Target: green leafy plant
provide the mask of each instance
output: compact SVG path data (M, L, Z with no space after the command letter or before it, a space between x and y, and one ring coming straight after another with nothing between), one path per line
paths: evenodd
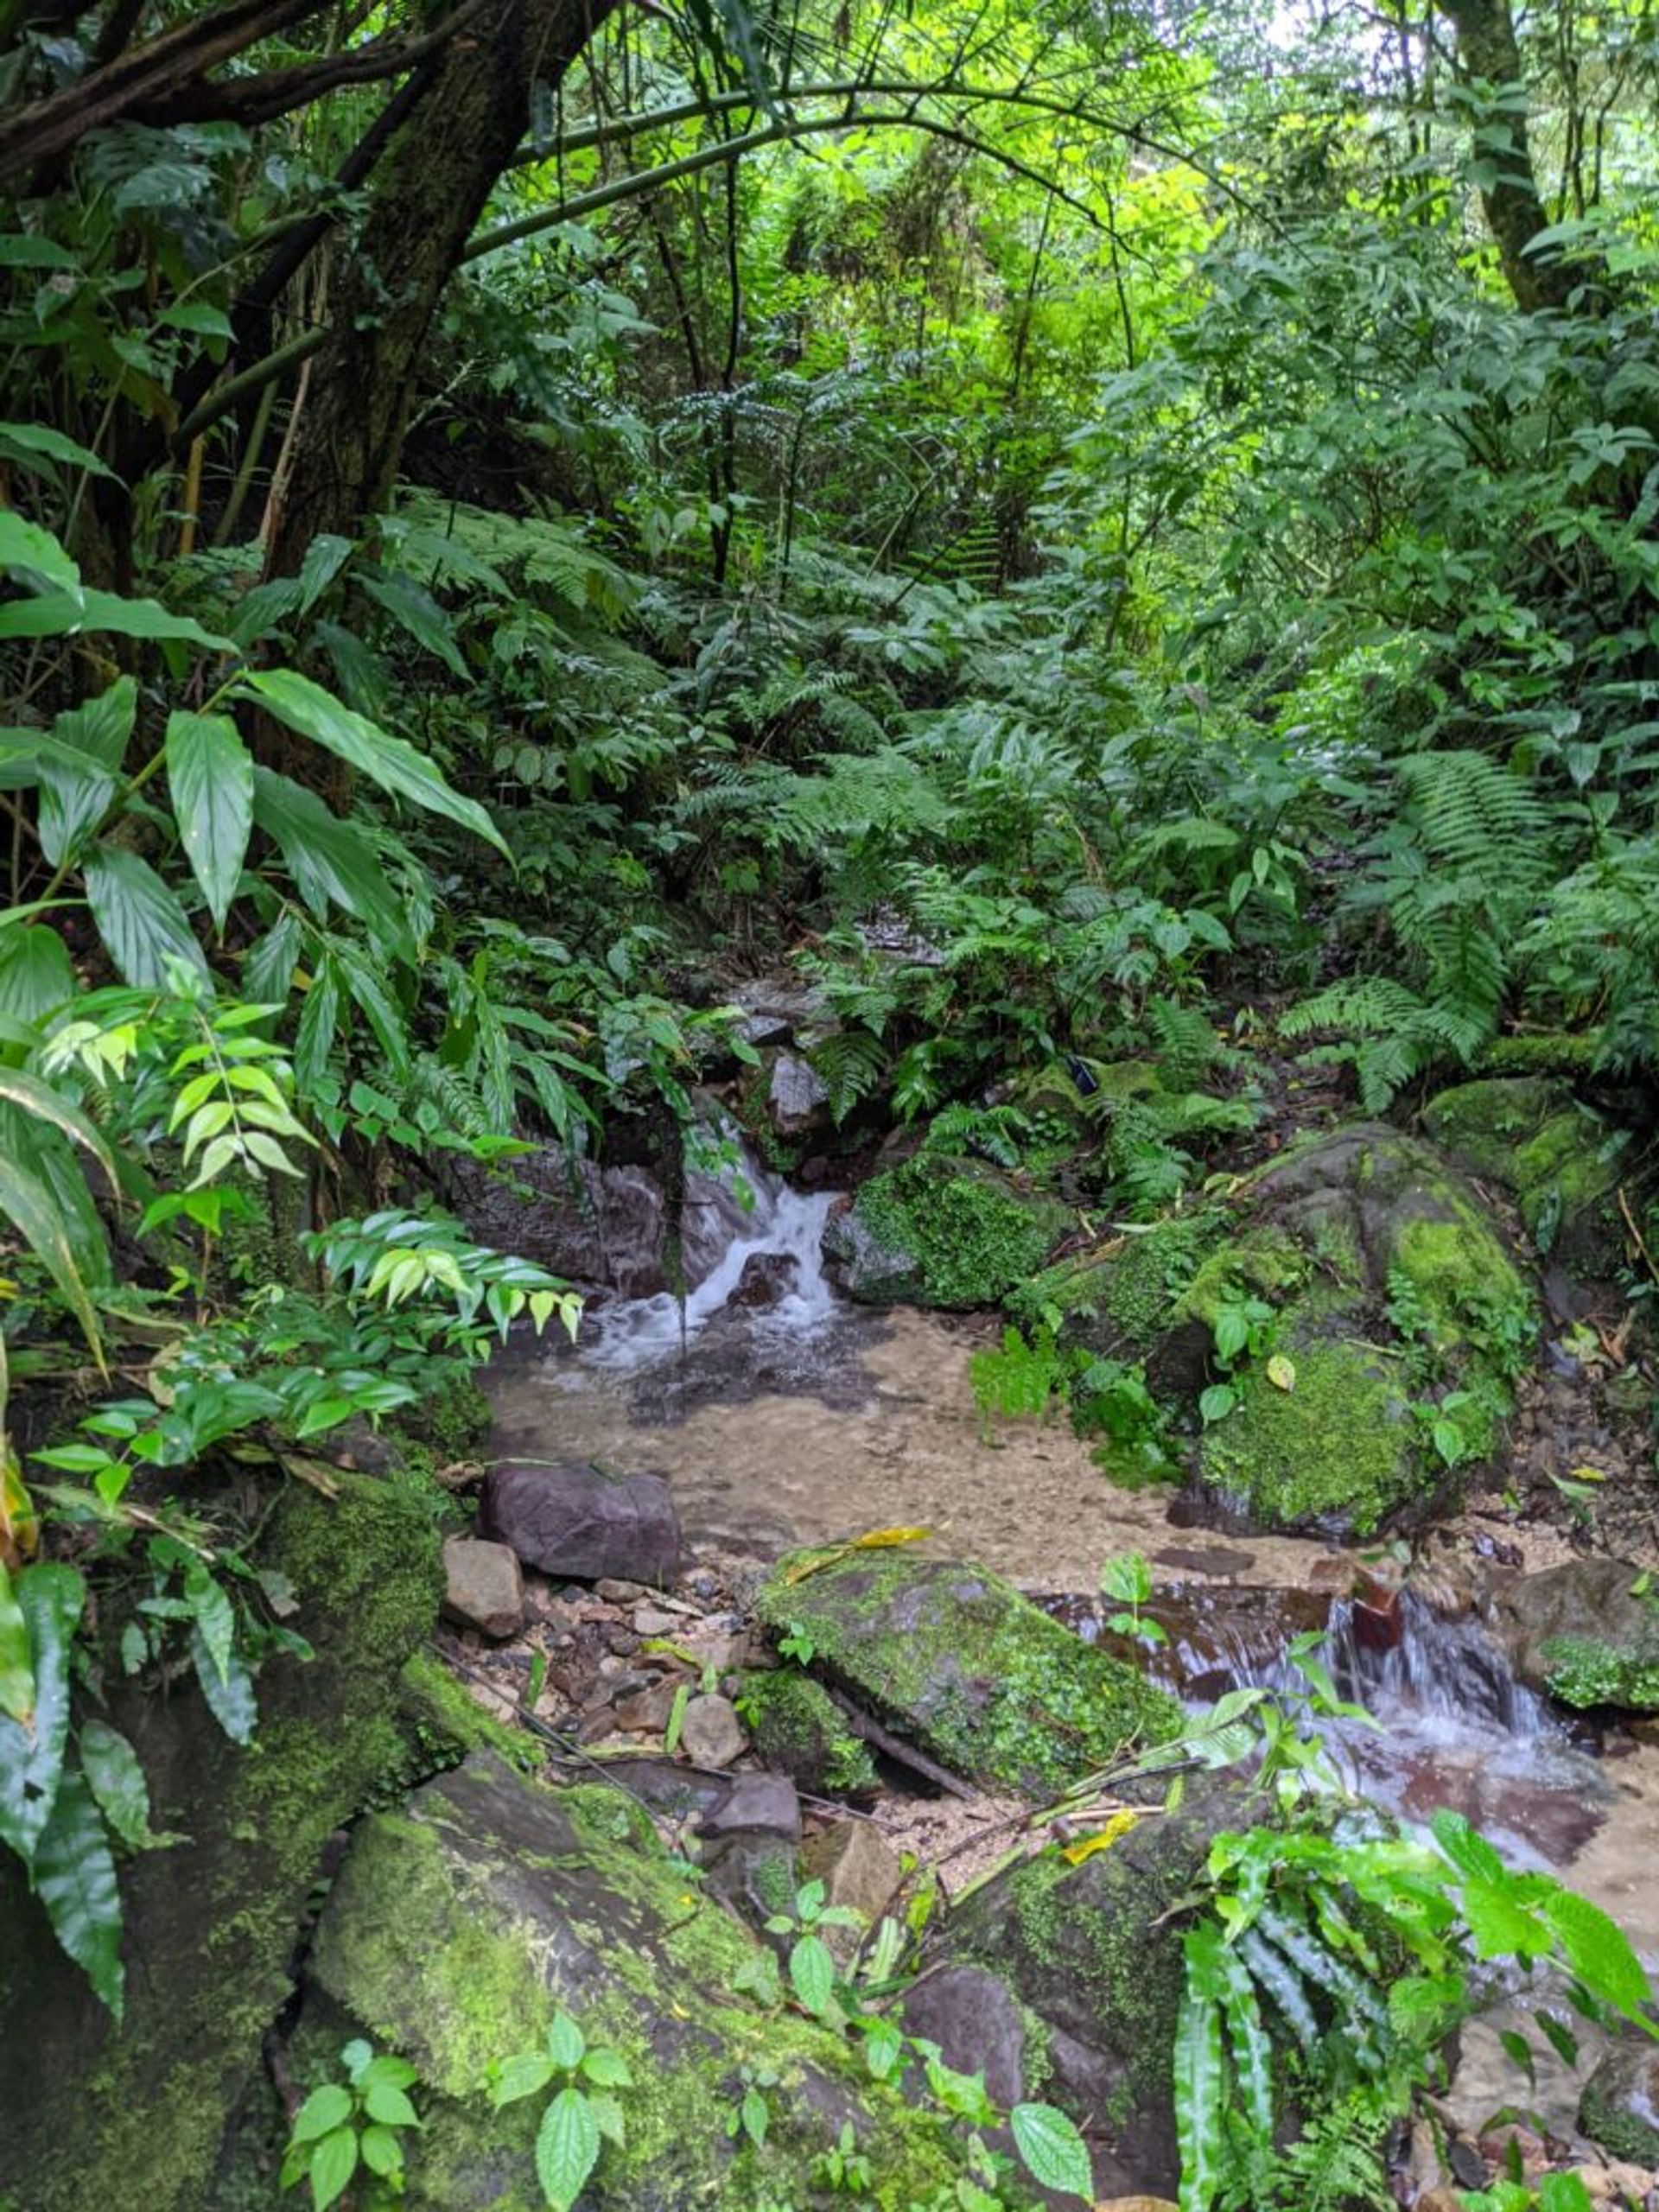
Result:
M1103 1593L1125 1609L1108 1617L1105 1625L1110 1631L1151 1648L1167 1643L1167 1632L1157 1621L1147 1617L1143 1610L1153 1596L1154 1587L1150 1567L1142 1554L1130 1553L1107 1560L1103 1569L1100 1585Z
M625 2108L614 2092L632 2087L632 2075L622 2055L608 2046L589 2046L578 2024L563 2011L556 2013L543 2046L492 2063L485 2084L495 2108L540 2094L552 2084L558 2084L541 2118L535 2143L536 2174L546 2203L555 2212L569 2212L599 2162L605 2142L620 2146L626 2139Z
M345 2080L322 2083L307 2096L293 2120L279 2177L283 2190L307 2182L315 2212L325 2212L350 2190L361 2171L365 2184L356 2198L366 2212L398 2202L404 2195L404 2136L423 2125L408 2093L418 2079L415 2067L394 2054L375 2052L367 2041L350 2041L340 2053Z

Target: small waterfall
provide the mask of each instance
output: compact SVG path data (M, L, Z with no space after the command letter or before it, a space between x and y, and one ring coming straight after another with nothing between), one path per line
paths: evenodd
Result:
M702 1175L688 1179L686 1242L696 1249L692 1285L683 1305L671 1294L614 1302L596 1311L594 1338L582 1344L582 1359L592 1366L623 1374L675 1357L719 1317L740 1310L756 1334L799 1337L830 1319L836 1301L823 1273L820 1243L834 1195L796 1192L742 1148L730 1186ZM752 1202L745 1208L734 1192L746 1189Z

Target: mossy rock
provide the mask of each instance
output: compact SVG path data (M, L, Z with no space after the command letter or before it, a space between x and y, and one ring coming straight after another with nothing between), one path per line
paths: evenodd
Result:
M878 1777L868 1747L850 1731L842 1713L823 1686L794 1667L780 1667L774 1669L757 1669L747 1674L738 1700L755 1751L766 1765L788 1775L798 1788L817 1795L858 1794L874 1787Z
M1647 1593L1647 1577L1636 1566L1605 1557L1571 1560L1511 1582L1497 1600L1497 1623L1510 1650L1516 1672L1523 1681L1579 1710L1605 1707L1641 1713L1659 1713L1659 1601Z
M1598 2065L1583 2088L1577 2121L1581 2131L1611 2157L1647 2168L1659 2165L1659 2051L1651 2041L1630 2039L1616 2045Z
M1028 1332L1052 1326L1062 1349L1081 1348L1105 1358L1147 1361L1147 1384L1157 1395L1179 1395L1200 1388L1210 1344L1209 1328L1182 1309L1183 1298L1211 1255L1224 1244L1236 1217L1224 1206L1204 1205L1167 1217L1145 1230L1116 1236L1042 1270L1014 1290L1006 1301L1011 1315Z
M128 2002L119 2026L92 1999L83 1977L62 1957L10 1859L0 1868L0 2032L7 2056L6 2179L29 2212L83 2212L91 2205L142 2205L147 2212L202 2212L230 2116L260 2065L262 2039L292 1994L292 1965L332 1837L366 1804L396 1794L454 1751L446 1722L421 1691L411 1700L403 1669L435 1623L442 1582L433 1499L416 1481L341 1474L337 1500L295 1483L283 1491L259 1541L255 1561L291 1580L314 1660L275 1656L260 1672L258 1731L248 1750L235 1748L211 1720L193 1683L156 1696L108 1675L111 1718L134 1742L149 1779L154 1824L189 1839L123 1865Z
M1020 1187L1002 1172L983 1162L924 1153L877 1175L861 1186L852 1207L831 1217L824 1236L824 1252L837 1266L849 1294L868 1304L910 1303L955 1310L991 1305L1037 1269L1075 1221L1069 1209L1050 1195Z
M808 2191L811 2164L849 2121L872 2171L871 2202L897 2212L952 2184L963 2158L938 2121L873 2082L843 2037L797 2015L766 2011L736 1993L758 1942L664 1852L636 1806L604 1783L554 1789L526 1781L486 1753L360 1824L315 1929L306 2006L318 2042L359 2031L417 2067L424 2126L408 2145L410 2212L540 2212L532 2146L544 2099L493 2111L480 2089L490 2063L540 2045L556 2011L568 2010L592 2044L620 2050L633 2078L619 2094L626 2143L606 2145L582 2202L594 2212L686 2212L714 2203L743 2212ZM728 2131L747 2067L775 2072L765 2152Z
M1136 1666L1086 1645L996 1575L977 1566L924 1559L898 1547L888 1552L858 1552L790 1582L786 1559L759 1594L757 1614L769 1626L804 1635L819 1665L866 1707L955 1772L988 1786L1049 1795L1109 1760L1128 1744L1166 1739L1179 1730L1181 1715L1175 1700L1147 1683Z
M1459 1165L1512 1192L1525 1228L1539 1246L1573 1272L1604 1275L1617 1263L1623 1236L1612 1201L1620 1179L1622 1141L1598 1116L1575 1100L1568 1084L1541 1074L1476 1080L1440 1092L1424 1110L1424 1129Z
M929 1943L929 1961L975 1963L997 1974L1034 2024L1046 2055L1047 2076L1043 2091L1102 2139L1096 2158L1096 2187L1107 2197L1122 2190L1174 2194L1179 2173L1171 2091L1173 2041L1185 1981L1179 1902L1190 1895L1217 1833L1249 1827L1265 1816L1236 1783L1196 1779L1175 1814L1152 1806L1126 1834L1074 1866L1053 1847L995 1875L953 1909Z

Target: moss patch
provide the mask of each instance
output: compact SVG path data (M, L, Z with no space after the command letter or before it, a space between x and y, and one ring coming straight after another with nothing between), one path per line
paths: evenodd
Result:
M1386 1362L1355 1343L1338 1338L1294 1348L1294 1386L1289 1392L1275 1387L1253 1368L1240 1374L1238 1408L1204 1433L1199 1450L1199 1466L1206 1484L1260 1524L1279 1528L1343 1524L1364 1535L1421 1487L1404 1406Z
M1085 1645L995 1575L976 1567L893 1554L860 1554L789 1584L784 1563L756 1601L760 1619L778 1629L798 1625L815 1646L815 1662L955 1771L991 1785L1046 1793L1107 1762L1128 1742L1164 1739L1178 1731L1181 1716L1173 1699L1148 1685L1135 1666Z
M1545 1680L1549 1694L1579 1710L1606 1705L1637 1712L1659 1712L1659 1637L1647 1652L1619 1647L1589 1637L1558 1637L1544 1642L1540 1654L1547 1668Z
M1037 1269L1072 1221L1069 1210L1051 1197L1019 1189L1001 1173L982 1163L923 1153L869 1180L859 1192L854 1211L875 1244L887 1252L907 1255L913 1262L919 1300L941 1308L962 1308L993 1304Z
M843 1715L821 1685L794 1667L775 1669L747 1674L738 1701L756 1751L766 1764L789 1775L798 1787L817 1794L857 1793L874 1788L878 1777L868 1747L848 1728Z
M1171 1217L1147 1230L1059 1262L1029 1279L1007 1301L1014 1318L1032 1328L1058 1317L1059 1340L1109 1354L1147 1350L1170 1326L1179 1301L1204 1263L1230 1228L1233 1217L1222 1208L1204 1207Z

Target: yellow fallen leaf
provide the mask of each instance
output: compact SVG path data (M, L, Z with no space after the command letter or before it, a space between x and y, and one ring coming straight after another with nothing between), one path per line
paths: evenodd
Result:
M1293 1391L1296 1383L1297 1372L1294 1362L1284 1354L1274 1354L1268 1360L1265 1370L1268 1380L1274 1387L1286 1393Z
M853 1540L851 1548L877 1548L910 1544L927 1539L933 1533L929 1527L896 1527L868 1532Z
M801 1554L784 1569L784 1581L790 1587L844 1560L861 1549L885 1548L921 1541L931 1535L931 1529L902 1527L867 1532L860 1536Z
M1065 1847L1061 1854L1069 1865L1077 1866L1099 1853L1109 1848L1138 1824L1140 1815L1133 1810L1125 1809L1114 1815L1100 1830Z
M1602 1484L1608 1479L1605 1471L1588 1465L1582 1465L1572 1469L1570 1478L1576 1481L1591 1484Z

